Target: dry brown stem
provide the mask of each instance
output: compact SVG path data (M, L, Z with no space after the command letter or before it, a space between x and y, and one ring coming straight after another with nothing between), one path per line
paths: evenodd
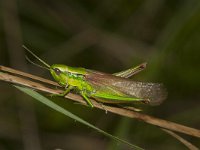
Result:
M186 134L196 137L200 138L200 130L182 125L177 123L172 122L157 118L141 113L129 110L122 108L104 105L102 108L102 105L93 100L91 100L94 105L94 107L123 116L131 118L134 118L145 122L171 131L174 131ZM1 80L15 84L24 86L29 87L33 89L48 93L55 94L61 93L62 91L61 89L55 88L55 86L59 87L60 86L56 83L52 81L26 73L9 68L8 67L0 66L0 80ZM82 98L82 97L76 94L69 93L69 94L64 97L68 98L74 101L79 102L82 104L86 105L85 101ZM175 132L172 136L176 136ZM52 87L53 84L53 89Z

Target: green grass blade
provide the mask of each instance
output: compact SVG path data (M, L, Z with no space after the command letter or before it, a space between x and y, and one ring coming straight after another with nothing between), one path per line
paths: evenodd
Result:
M125 144L128 145L133 148L139 150L143 150L143 149L124 140L110 134L98 128L84 120L75 115L58 105L42 95L37 92L36 92L31 89L24 87L16 86L14 85L16 88L29 95L42 103L59 112L79 122L95 130L108 137L109 137L114 140Z

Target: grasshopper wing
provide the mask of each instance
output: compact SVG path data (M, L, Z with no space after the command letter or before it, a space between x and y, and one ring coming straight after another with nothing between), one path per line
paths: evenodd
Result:
M117 94L122 96L133 97L144 100L145 101L149 101L151 105L158 105L163 101L166 99L167 95L166 89L164 88L163 84L157 83L149 83L134 81L120 77L115 76L113 75L95 71L87 70L88 74L85 75L85 79L98 91L107 92L111 94Z

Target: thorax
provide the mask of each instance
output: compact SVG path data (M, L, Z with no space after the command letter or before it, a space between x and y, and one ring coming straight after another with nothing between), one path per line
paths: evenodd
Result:
M82 83L85 82L84 77L83 75L71 73L70 72L66 72L66 80L67 84L74 86L78 86Z
M80 74L76 74L68 72L66 72L66 78L67 76L66 81L66 83L69 85L76 87L80 90L91 91L93 90L92 86L86 81L84 75Z

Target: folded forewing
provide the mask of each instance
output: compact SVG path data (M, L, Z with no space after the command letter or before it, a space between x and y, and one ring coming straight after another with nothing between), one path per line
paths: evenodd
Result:
M88 74L85 77L86 80L95 87L96 90L101 92L102 91L109 92L113 94L123 95L130 96L143 99L145 100L149 100L150 102L150 104L155 105L159 104L164 100L166 99L167 93L163 85L158 83L149 83L133 81L128 79L123 78L114 76L114 75L98 72L96 72L88 70Z

